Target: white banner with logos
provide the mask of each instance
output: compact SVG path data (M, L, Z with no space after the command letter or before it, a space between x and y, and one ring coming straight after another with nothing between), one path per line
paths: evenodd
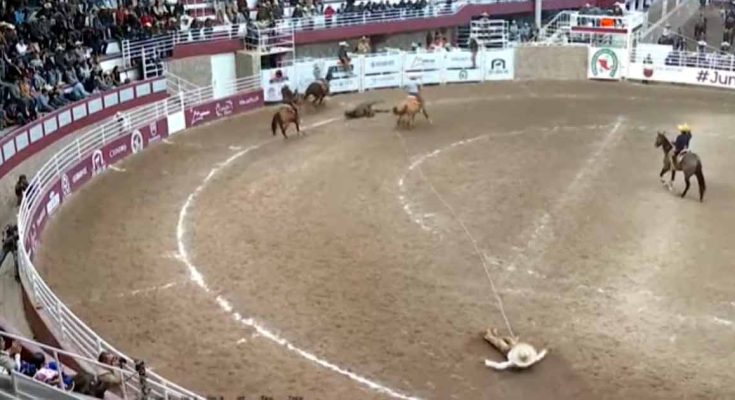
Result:
M639 63L632 63L629 68L629 79L667 82L674 83L705 86L729 89L735 89L735 72L731 71L705 68L673 66Z
M514 68L515 54L514 49L505 49L501 50L484 52L483 56L484 60L484 67L485 71L484 76L484 80L510 80L514 79Z
M301 61L290 67L266 70L261 71L262 82L266 102L281 102L281 89L284 85L303 93L310 83L319 78L326 78L330 80L331 92L337 93L403 86L409 77L417 76L422 84L438 84L450 82L467 82L489 80L512 80L514 76L514 49L484 50L474 56L471 52L463 50L429 53L401 52L372 55L352 55L352 71L345 71L337 59L320 59Z
M588 62L587 75L589 79L612 80L619 80L625 76L628 64L628 53L626 49L622 49L605 47L600 48L596 47L588 47Z

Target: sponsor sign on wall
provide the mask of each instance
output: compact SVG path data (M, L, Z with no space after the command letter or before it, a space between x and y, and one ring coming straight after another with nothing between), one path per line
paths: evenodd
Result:
M489 51L484 53L483 57L484 59L485 74L484 79L487 80L512 80L514 77L514 49L502 49L504 50Z
M656 81L714 87L728 89L735 89L735 72L720 70L691 67L672 66L640 63L632 63L629 69L629 79Z
M33 214L29 229L29 233L25 242L27 249L30 249L30 256L33 257L38 246L40 233L47 223L49 218L59 207L62 201L62 182L58 180L49 186L51 187L35 201L38 206Z
M252 110L262 106L263 102L263 93L259 90L252 92L244 93L195 106L185 111L186 126L189 128L196 126L221 118L235 114Z
M587 70L589 79L614 80L618 80L624 77L627 68L628 60L628 52L624 49L588 47L588 66Z

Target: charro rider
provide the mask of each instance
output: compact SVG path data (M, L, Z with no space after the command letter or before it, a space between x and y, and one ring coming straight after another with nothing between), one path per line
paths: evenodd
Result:
M674 151L672 155L672 161L674 166L678 169L679 161L679 157L687 152L689 148L689 144L692 137L691 129L688 124L685 123L678 126L679 134L676 138L674 145Z
M414 75L411 75L407 84L406 85L406 89L409 95L414 97L420 102L421 108L423 114L430 123L431 121L425 108L425 104L423 99L421 95L421 86L418 80L418 76Z
M344 71L350 74L352 74L351 64L351 60L348 54L348 44L344 41L339 43L338 57Z
M543 349L539 354L532 345L520 341L518 337L505 337L499 335L497 329L488 329L484 335L484 339L505 356L507 361L501 362L497 362L487 359L485 361L485 366L498 370L504 370L508 368L513 368L522 369L527 368L540 361L545 357L547 350Z

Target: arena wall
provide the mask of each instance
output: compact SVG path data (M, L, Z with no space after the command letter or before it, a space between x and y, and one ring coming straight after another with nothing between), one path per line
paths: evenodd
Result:
M587 46L550 46L548 47L520 47L516 49L515 58L515 80L582 80L587 79L587 66L588 50Z

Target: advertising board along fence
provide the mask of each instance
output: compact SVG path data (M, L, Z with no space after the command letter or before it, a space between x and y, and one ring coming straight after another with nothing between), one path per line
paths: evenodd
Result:
M229 85L234 95L215 100L212 88L202 88L154 103L128 114L124 121L111 120L79 137L51 157L30 181L30 186L20 207L18 223L20 237L19 256L21 278L24 289L35 307L42 315L50 330L66 345L70 345L81 355L95 360L101 351L109 351L128 361L124 369L129 373L134 373L134 360L120 352L98 335L82 321L57 297L40 276L33 264L34 256L38 249L40 236L49 219L65 201L94 177L103 173L113 164L185 129L216 119L262 107L263 99L258 76L233 81ZM153 395L168 399L205 399L169 381L149 370L147 383ZM127 398L138 398L141 391L140 381L133 379L125 382Z
M281 90L284 85L288 85L292 90L304 91L310 83L317 79L324 78L329 79L331 93L360 92L373 89L397 87L405 85L410 77L416 76L422 84L436 84L470 82L497 80L510 80L514 79L515 49L484 50L474 54L470 51L462 50L431 52L407 52L401 51L370 55L358 55L353 57L351 71L346 71L337 59L317 59L301 60L288 67L270 69L261 71L261 83L264 89L266 103L282 101Z
M628 68L627 79L663 82L713 87L727 89L735 89L735 56L728 54L678 51L674 51L671 46L663 45L639 45L631 54L631 61Z
M81 128L111 116L116 112L125 110L167 97L166 88L166 81L163 77L146 81L138 82L116 88L107 92L95 93L83 100L71 104L39 118L35 121L15 129L0 140L0 177L5 175L22 162L32 155L67 135L72 133Z

